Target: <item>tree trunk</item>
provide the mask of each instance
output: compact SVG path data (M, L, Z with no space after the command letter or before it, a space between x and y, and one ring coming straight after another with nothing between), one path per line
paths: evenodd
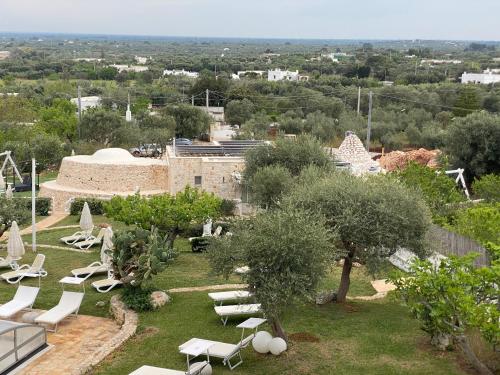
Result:
M347 255L344 259L344 261L341 278L340 284L338 289L336 298L336 302L341 303L345 303L347 294L350 284L350 274L352 267L355 250L354 249L350 249Z
M470 346L469 340L465 335L461 335L456 337L458 344L464 353L471 365L482 375L494 375L492 371L485 365L481 362L474 352Z
M279 319L275 318L274 318L272 319L271 320L271 326L273 333L273 334L275 337L279 337L288 342L288 338L285 331L284 330Z
M175 240L178 234L178 233L177 229L175 229L170 232L167 233L166 240L167 248L169 249L173 249L174 243Z

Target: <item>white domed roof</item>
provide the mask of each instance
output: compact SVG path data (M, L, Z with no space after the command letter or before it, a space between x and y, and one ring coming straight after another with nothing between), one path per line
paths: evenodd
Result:
M102 149L95 152L95 153L90 157L96 161L108 162L115 161L122 161L133 160L135 159L127 150L119 148L105 148L107 149Z

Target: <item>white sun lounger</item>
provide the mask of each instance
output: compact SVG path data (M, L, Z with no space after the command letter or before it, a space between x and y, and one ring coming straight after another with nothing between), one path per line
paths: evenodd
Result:
M221 319L224 325L226 325L228 318L233 316L256 315L261 312L261 304L243 304L239 305L233 305L219 306L215 306L214 309L216 313Z
M35 287L23 286L20 285L18 288L14 297L12 300L0 306L0 318L7 319L11 317L22 310L27 308L31 309L39 292L39 288Z
M251 269L247 266L241 266L243 267L239 267L235 268L234 273L239 274L237 275L242 275L247 274L250 270Z
M8 253L7 256L4 258L0 257L0 268L10 268L14 270L15 270L19 267L16 261L16 259L12 258Z
M54 307L46 312L35 318L35 322L40 324L53 325L54 327L53 332L57 332L57 327L60 322L67 317L73 314L77 316L81 304L84 296L84 293L64 291L58 304Z
M215 305L221 305L225 302L230 301L239 301L246 300L253 295L249 291L241 290L231 291L218 292L208 293L208 296L213 300Z
M204 362L199 362L192 365L190 370L186 371L181 371L162 368L150 366L143 366L128 375L200 375L202 370L206 367L208 363L207 361L202 361Z
M120 285L123 283L121 281L113 278L108 277L107 279L98 280L93 282L92 285L98 292L102 293L106 293L108 292L116 286Z
M106 228L102 228L99 233L97 237L92 236L87 239L87 240L76 242L72 246L81 250L86 250L95 245L97 245L101 244L102 240L103 240L104 234Z
M71 270L71 274L75 277L83 278L86 279L90 277L95 274L99 274L108 272L108 267L100 262L97 261L92 263L88 266L87 267L79 268Z
M228 366L232 370L243 362L241 355L241 349L247 347L254 337L254 334L251 334L236 344L232 344L214 341L211 341L213 345L209 347L208 354L211 357L215 357L223 359L223 364ZM200 339L196 338L194 338L178 347L180 351L187 347L192 343ZM230 363L232 359L236 357L240 360L235 364ZM206 352L203 354L207 354Z
M22 265L15 270L0 275L2 279L12 284L18 283L25 277L43 277L47 276L47 272L43 268L44 263L45 259L45 255L41 254L37 254L37 255L31 266L27 264Z
M92 230L88 231L79 231L69 236L67 236L60 238L60 241L63 242L68 245L71 245L79 241L84 241L88 240L92 237Z

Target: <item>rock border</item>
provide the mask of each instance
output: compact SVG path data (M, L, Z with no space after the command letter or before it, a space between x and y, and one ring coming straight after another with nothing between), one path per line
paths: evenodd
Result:
M114 319L121 327L119 332L112 338L106 342L97 350L93 353L77 368L73 372L74 375L81 375L91 373L95 366L105 359L109 355L121 346L136 333L138 322L138 314L132 310L127 308L121 300L119 295L115 295L111 297L110 304L110 312Z

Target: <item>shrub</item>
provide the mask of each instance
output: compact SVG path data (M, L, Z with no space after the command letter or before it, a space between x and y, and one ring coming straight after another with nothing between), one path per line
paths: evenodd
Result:
M478 197L483 199L488 202L500 202L500 175L496 174L489 174L484 176L480 179L475 179L472 185L473 191Z
M223 216L232 216L234 215L234 211L236 207L236 205L235 201L226 199L223 199L221 203L221 212Z
M493 204L481 204L458 212L453 227L453 229L459 233L472 238L484 245L491 241L494 244L500 245L500 203Z
M151 288L145 288L130 286L128 286L123 289L122 296L122 300L128 308L138 312L149 311L153 310L153 306L151 300L151 293L155 290Z
M421 192L424 199L432 212L434 219L438 216L448 215L451 208L450 204L462 202L465 198L459 191L453 179L444 174L444 172L438 173L429 167L423 166L413 162L408 165L404 170L399 170L393 173L401 182L411 188L417 188Z
M51 199L49 198L37 197L35 203L35 211L37 215L42 216L48 216L51 206ZM14 197L13 200L18 207L26 210L31 212L32 207L31 202L31 198Z
M76 216L80 215L83 208L85 202L87 202L89 206L92 215L104 215L104 200L95 199L87 198L89 199L83 198L76 198L72 203L70 209L70 215Z

